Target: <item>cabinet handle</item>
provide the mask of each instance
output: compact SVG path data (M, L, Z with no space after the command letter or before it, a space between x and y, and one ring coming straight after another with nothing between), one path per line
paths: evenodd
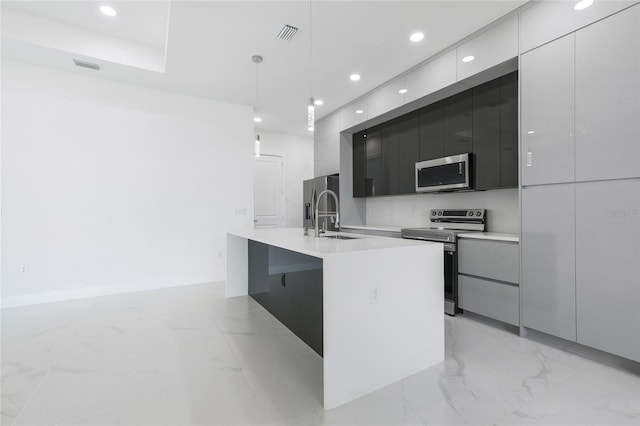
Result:
M285 275L286 277L285 273L282 273L281 276L281 285L284 287L286 287L286 280Z

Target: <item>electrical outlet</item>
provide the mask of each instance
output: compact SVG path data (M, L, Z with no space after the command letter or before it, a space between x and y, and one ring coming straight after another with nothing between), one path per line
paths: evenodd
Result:
M29 264L21 264L20 267L20 273L23 275L28 275L30 270L30 268Z

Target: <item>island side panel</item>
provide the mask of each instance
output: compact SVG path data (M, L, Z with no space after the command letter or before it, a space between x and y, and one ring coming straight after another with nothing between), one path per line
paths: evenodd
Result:
M225 294L227 298L246 295L248 294L248 243L247 239L227 233L227 264Z
M415 246L344 253L324 258L324 409L331 409L444 361L443 264L443 245L426 243Z

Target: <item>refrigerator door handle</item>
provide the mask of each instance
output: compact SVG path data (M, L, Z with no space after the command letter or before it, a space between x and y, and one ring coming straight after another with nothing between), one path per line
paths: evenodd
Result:
M315 215L316 195L316 191L315 186L312 190L311 195L311 225L315 227L315 219L316 221Z

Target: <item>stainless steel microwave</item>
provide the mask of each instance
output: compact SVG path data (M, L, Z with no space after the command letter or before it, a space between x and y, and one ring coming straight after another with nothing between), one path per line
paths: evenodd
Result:
M415 163L415 182L416 192L433 192L472 189L472 154L467 153L430 160Z

